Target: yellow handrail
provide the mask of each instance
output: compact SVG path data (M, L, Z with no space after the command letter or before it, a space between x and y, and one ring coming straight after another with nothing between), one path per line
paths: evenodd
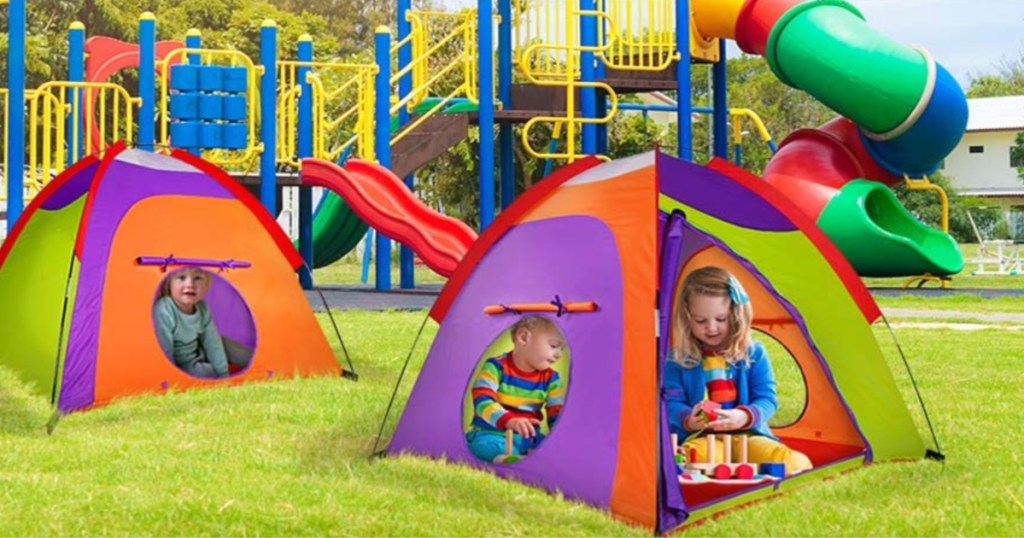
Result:
M929 190L936 193L940 202L940 229L947 234L949 230L949 206L948 197L944 190L940 186L933 183L926 177L916 179L912 179L904 175L904 183L909 191Z
M757 113L751 109L745 108L730 108L728 113L736 119L733 121L734 137L734 142L739 145L741 134L741 119L746 118L750 120L761 139L765 142L771 142L772 138L767 128Z
M277 157L278 162L298 167L296 147L297 139L297 102L301 89L296 80L298 67L309 68L306 79L310 86L313 104L313 138L312 151L314 157L329 160L336 161L345 150L354 145L357 157L372 160L374 153L373 121L374 79L378 71L377 65L328 62L279 62L285 71L278 88L280 102L286 107L279 112L279 140L287 140Z
M111 144L121 141L131 144L133 140L134 120L134 107L140 104L139 98L132 98L124 88L113 83L52 81L43 84L38 89L26 92L28 131L28 156L25 175L26 193L28 197L34 196L54 176L66 168L69 150L76 154L85 154L103 150ZM66 131L68 119L73 116L80 119L72 123L70 148L65 145L68 138ZM79 139L84 140L83 147L78 147Z
M521 136L525 151L533 157L541 159L562 159L572 162L581 155L577 150L576 136L579 128L586 124L607 124L611 122L618 110L618 99L616 93L608 84L601 82L583 82L578 80L579 66L579 53L587 51L601 54L608 46L584 46L578 43L576 30L578 18L585 15L589 16L606 17L602 12L578 10L571 2L565 2L564 45L538 42L526 47L521 56L520 68L527 80L533 84L543 86L561 87L565 89L566 111L564 116L540 116L532 118L524 125ZM539 123L565 124L566 151L561 154L535 150L528 141L531 128ZM603 116L595 118L579 118L576 114L576 92L577 88L591 88L603 90L608 96L609 107ZM532 60L536 51L542 50L551 51L564 58L563 68L559 71L551 68L551 63L540 60L536 62ZM534 64L543 67L538 71L534 71ZM547 54L539 58L548 58L553 55ZM607 161L607 156L597 156Z
M926 190L935 192L939 199L940 205L940 230L948 234L949 230L949 204L947 195L942 187L933 183L926 177L913 179L904 174L904 183L908 191L922 191ZM922 286L929 281L937 281L942 288L948 288L951 276L938 276L926 274L909 278L903 285L904 288L910 287L914 282L919 282L918 287Z
M167 146L171 143L169 133L170 117L168 107L170 95L170 69L172 65L186 62L186 59L193 59L201 65L227 65L246 68L246 100L247 104L246 125L246 147L240 150L224 150L218 149L203 151L203 157L216 164L227 166L250 163L263 149L263 145L257 138L257 119L259 115L259 78L264 70L262 66L255 65L251 58L239 51L231 50L196 48L182 48L171 51L163 60L156 63L160 79L160 88L158 114L159 131L158 144Z

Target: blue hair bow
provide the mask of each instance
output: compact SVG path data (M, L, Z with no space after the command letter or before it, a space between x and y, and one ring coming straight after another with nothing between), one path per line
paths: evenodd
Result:
M749 297L740 283L735 277L729 276L728 281L729 295L732 302L738 305L749 303Z

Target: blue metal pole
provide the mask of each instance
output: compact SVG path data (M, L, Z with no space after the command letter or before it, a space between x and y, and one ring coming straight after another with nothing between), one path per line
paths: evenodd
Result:
M597 46L597 18L591 15L582 15L580 19L580 41L583 48L580 54L581 72L581 82L587 83L596 81L595 57L593 51L585 48ZM597 104L596 89L589 86L581 86L580 93L581 116L586 119L592 119L597 117ZM591 155L597 153L598 145L596 124L590 123L584 123L582 127L582 143L583 153ZM580 0L580 10L585 11L596 11L596 0Z
M712 66L713 89L713 105L714 109L712 123L713 127L714 155L720 158L728 159L728 124L729 112L727 104L727 58L726 43L724 39L719 39L719 61Z
M598 143L597 154L609 155L608 140L608 124L599 124L597 128ZM597 93L597 109L603 115L607 114L608 106L608 96L604 91ZM602 60L596 63L596 78L603 81L606 77L606 65ZM598 24L602 26L604 30L601 35L608 36L608 21L602 18ZM608 43L598 43L602 46Z
M185 40L186 48L191 49L200 49L202 46L202 40L200 30L193 28L187 31ZM197 66L201 65L201 54L187 54L187 64ZM196 146L187 148L185 149L196 156L201 156L201 150L198 146L198 139L196 142Z
M155 141L155 103L156 99L155 52L156 35L155 16L149 12L145 12L139 18L139 96L141 100L139 113L138 142L139 148L148 151L152 151Z
M298 107L297 130L297 149L299 160L313 156L313 109L312 88L306 77L311 70L309 66L300 64L296 71L297 83L300 89ZM312 216L312 192L310 187L299 187L299 252L305 263L299 270L300 285L305 289L311 289L313 285L311 269L313 265ZM297 51L298 62L313 62L313 44L311 35L304 34L298 38Z
M511 0L499 0L498 5L500 20L498 31L498 100L502 103L503 109L511 109L512 61L512 25ZM499 126L498 152L500 180L500 204L502 209L507 207L515 200L514 139L512 123L502 122Z
M276 89L277 85L276 54L277 28L274 21L268 19L262 22L260 34L260 62L264 71L261 78L260 95L261 106L260 137L263 148L260 158L260 200L271 216L277 216L276 197L276 120L277 116L276 105Z
M399 261L400 275L400 287L404 289L415 288L414 267L413 261L414 255L411 249L403 245L400 249ZM404 40L411 32L411 24L406 18L406 14L411 8L411 0L398 0L397 9L398 22L397 20L398 41ZM412 63L412 43L407 43L398 50L398 70L404 69ZM413 86L412 73L408 72L399 79L399 100L404 99L412 92ZM406 125L410 118L407 108L403 106L399 112L399 125ZM414 175L410 174L404 178L405 185L412 191L414 183Z
M66 121L67 166L71 166L75 162L82 158L84 151L83 120L84 104L82 100L82 90L75 89L70 92L71 102L71 110ZM69 25L68 40L69 49L68 82L84 82L84 59L85 29L84 24L79 21L74 21Z
M193 28L188 30L186 34L185 44L187 49L198 49L202 47L202 42L200 30ZM200 65L201 59L199 54L187 54L187 60L190 65Z
M690 56L689 43L690 37L689 0L676 0L676 44L680 59L676 64L676 73L678 93L677 98L677 125L678 131L677 150L679 159L691 161L693 156L692 145L691 105L692 99Z
M374 230L370 227L365 235L363 261L361 272L361 282L365 284L368 279L370 259L373 247L374 235Z
M375 36L375 55L378 71L375 81L375 119L374 126L376 159L380 165L389 169L391 165L390 142L390 81L391 75L390 52L391 41L390 30L383 26L377 28ZM375 269L375 289L383 291L391 290L390 253L390 239L377 230L376 237L376 245L377 255Z
M494 219L495 214L494 185L494 168L495 164L494 147L494 124L493 59L492 0L478 0L478 80L479 112L478 117L479 139L479 151L480 227L482 232Z
M25 41L26 33L25 0L10 0L8 4L8 34L9 38L8 53L8 103L7 116L9 128L7 145L7 161L8 165L7 232L11 233L17 220L23 211L24 156L25 92Z

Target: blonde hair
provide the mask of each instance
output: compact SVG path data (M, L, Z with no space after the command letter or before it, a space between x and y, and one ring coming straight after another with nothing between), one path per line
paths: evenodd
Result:
M171 295L170 287L172 278L178 274L185 272L196 273L200 273L206 277L208 285L212 285L211 273L199 267L188 266L173 270L167 274L161 282L158 298L167 297Z
M540 328L546 329L559 336L564 342L564 337L558 325L549 319L545 317L537 315L527 315L522 317L511 326L509 330L510 339L515 343L515 336L521 330L526 330L531 333Z
M730 332L725 339L722 354L732 365L740 361L748 362L747 349L750 344L750 336L753 314L751 304L748 299L737 302L730 292L732 285L739 287L739 282L727 271L717 266L707 266L692 272L685 278L674 303L676 314L673 319L672 336L672 345L675 352L673 359L681 363L684 358L701 359L702 353L699 342L690 329L691 319L689 309L692 298L696 296L724 297L730 299L729 320ZM742 297L747 297L741 288L735 291Z

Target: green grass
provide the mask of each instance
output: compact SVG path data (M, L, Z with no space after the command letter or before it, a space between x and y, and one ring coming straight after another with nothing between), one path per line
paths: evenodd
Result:
M648 531L619 523L603 511L465 467L415 457L368 459L388 398L423 317L423 312L349 312L335 314L361 380L295 379L230 388L127 398L105 407L64 417L49 437L43 427L52 412L43 397L35 395L8 370L0 371L0 535L456 535L647 535ZM987 330L967 332L944 329L897 329L899 340L911 363L948 461L944 466L925 461L870 466L722 516L686 531L691 536L816 535L1024 535L1024 463L1020 445L1021 368L1024 364L1024 331L1006 331L994 324ZM799 372L773 349L781 396L780 420L797 415L804 402ZM875 330L922 432L927 431L902 365L885 328ZM390 433L437 328L428 322L386 431ZM317 316L327 332L326 315Z

